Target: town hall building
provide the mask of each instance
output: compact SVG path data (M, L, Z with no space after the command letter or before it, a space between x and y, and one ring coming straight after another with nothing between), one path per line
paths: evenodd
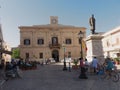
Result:
M72 59L80 57L80 51L81 53L79 38L78 39L78 34L81 30L83 33L84 37L83 39L87 38L86 37L86 28L84 27L79 27L68 25L63 25L58 23L59 21L57 16L50 16L50 24L42 25L24 26L19 26L20 32L20 57L24 59L35 60L39 61L41 60L45 60L49 58L53 58L56 62L58 62L64 58L64 56L67 57L71 57ZM85 56L85 53L83 49L83 56Z

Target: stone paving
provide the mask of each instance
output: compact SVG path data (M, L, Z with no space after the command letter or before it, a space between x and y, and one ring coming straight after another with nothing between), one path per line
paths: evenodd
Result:
M80 79L78 78L79 74L79 71L72 70L71 72L67 71L63 71L63 66L58 64L54 65L53 64L49 65L43 65L45 66L38 65L38 69L37 70L33 70L23 71L23 78L21 79L13 79L6 81L0 90L120 90L120 81L116 83L111 80L102 80L96 75L90 74L86 75L88 76L88 79Z

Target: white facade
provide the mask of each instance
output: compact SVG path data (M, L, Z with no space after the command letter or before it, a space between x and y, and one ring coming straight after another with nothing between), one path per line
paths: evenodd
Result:
M6 61L10 61L11 59L11 55L5 53L8 51L11 51L11 48L9 44L4 41L3 36L1 24L0 25L0 59L4 59Z
M114 29L105 33L104 35L103 33L102 46L103 44L103 49L104 57L108 57L107 56L115 58L116 57L120 57L120 27L118 27Z
M11 51L11 48L9 44L5 42L3 42L3 46L4 50L9 51ZM3 55L2 56L5 61L10 61L11 59L11 55L3 53Z

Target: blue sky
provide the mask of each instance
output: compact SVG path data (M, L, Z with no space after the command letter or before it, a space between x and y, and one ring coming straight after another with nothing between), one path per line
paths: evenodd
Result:
M77 26L82 27L86 27L87 29L87 35L91 34L90 33L90 27L88 21L93 13L96 19L96 32L105 32L111 30L116 27L120 26L120 5L120 0L0 0L0 7L1 5L0 11L0 15L2 27L3 36L5 41L9 43L12 47L18 46L20 41L19 42L20 36L18 26L27 26L34 25L49 24L49 17L52 16L58 16L59 18L59 23L61 24Z

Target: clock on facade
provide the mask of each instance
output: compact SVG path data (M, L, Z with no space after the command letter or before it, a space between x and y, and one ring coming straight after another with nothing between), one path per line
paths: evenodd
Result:
M52 19L52 23L55 24L57 23L57 20L56 19Z

